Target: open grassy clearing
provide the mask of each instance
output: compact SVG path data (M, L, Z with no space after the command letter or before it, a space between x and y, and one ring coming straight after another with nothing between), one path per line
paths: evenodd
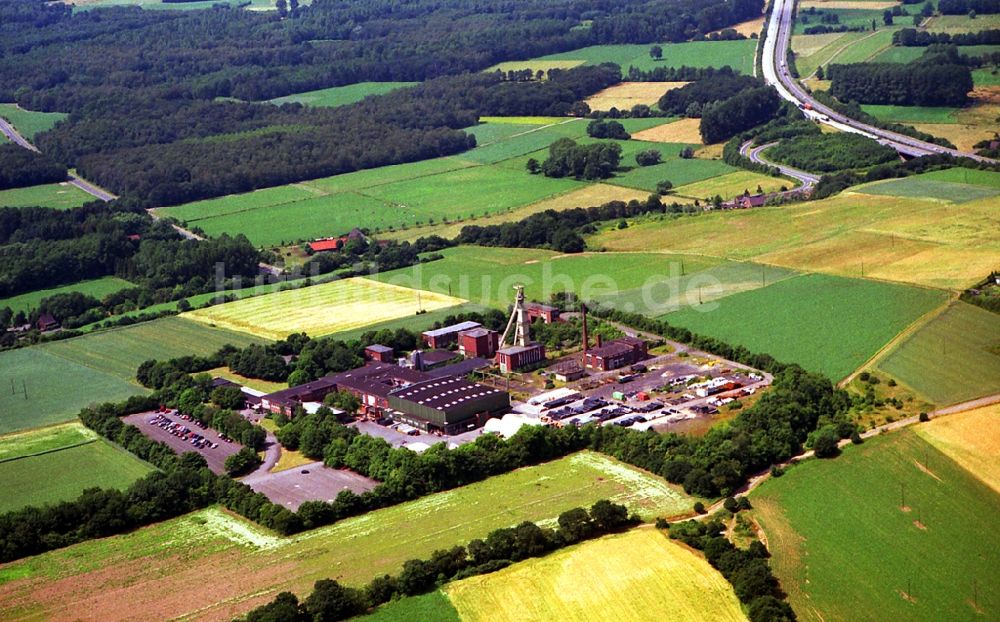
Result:
M593 65L611 61L621 66L624 73L631 66L644 70L651 70L657 67L721 67L727 65L747 75L752 74L756 41L749 39L732 41L704 41L660 44L663 50L663 57L660 61L652 59L649 54L651 44L605 45L592 46L567 52L544 56L537 59L544 61L581 61L585 64ZM520 66L535 68L534 61L524 61Z
M57 209L69 209L80 206L95 199L84 191L66 182L62 182L14 189L0 190L0 207L45 207Z
M784 477L767 481L752 494L753 515L764 527L772 554L771 563L800 620L888 620L937 621L945 614L949 619L991 619L1000 616L1000 534L990 519L1000 511L1000 496L913 432L909 430L870 439L860 446L850 447L835 461L808 461L790 470Z
M0 436L0 463L19 458L26 457L67 447L91 442L100 438L97 434L79 423L74 422Z
M634 622L669 620L675 622L746 621L732 586L699 555L656 530L643 528L586 542L539 558L524 561L497 572L450 583L443 588L464 622L517 622L535 620Z
M0 434L60 423L74 419L82 408L90 404L120 400L144 392L141 388L119 377L52 354L38 346L8 351L0 353Z
M700 119L688 118L665 124L639 132L633 135L633 139L637 140L664 143L680 143L696 145L703 143L700 132Z
M451 622L463 622L449 599L440 590L427 594L405 598L391 602L376 609L374 613L354 618L353 622L414 622L418 621Z
M379 283L370 279L352 278L240 300L186 313L181 318L272 339L281 339L294 332L304 332L316 336L366 326L383 321L416 314L419 309L431 311L455 306L465 301L458 298Z
M871 60L875 62L885 62L906 63L911 62L919 58L927 49L923 47L897 47L893 46L883 51ZM975 45L971 46L963 46L959 47L959 52L964 55L974 57L994 53L1000 51L1000 46L996 45Z
M832 63L845 64L867 62L885 50L892 46L892 36L894 31L893 27L885 28L881 27L878 31L858 40L852 45L847 47L831 59ZM881 24L881 11L878 18Z
M839 24L850 27L861 27L871 34L871 21L875 20L879 29L875 33L899 27L895 26L887 27L883 25L882 18L883 9L876 6L868 7L868 3L865 3L864 8L838 8L832 7L818 8L814 14L806 15L805 11L799 12L794 26L794 34L802 34L807 28L821 23L821 14L836 14L839 19ZM808 20L802 19L808 16Z
M597 206L612 201L645 200L650 193L646 191L601 183L595 183L519 208L502 213L453 223L437 223L433 225L425 225L379 235L382 239L413 240L430 235L438 235L448 238L453 238L458 235L462 228L469 225L486 226L521 220L529 215L549 210L559 211L581 207Z
M995 491L1000 495L1000 405L995 404L990 406L938 418L916 428L917 434Z
M483 306L505 308L513 299L513 284L524 284L527 298L547 302L554 292L575 291L586 299L610 295L681 276L682 268L688 274L717 265L720 261L697 257L647 253L591 253L560 256L550 251L531 249L468 247L459 247L443 250L444 259L377 275L376 279L385 282L457 296Z
M234 372L227 367L219 367L206 371L209 375L230 380L248 388L268 393L274 392L281 389L287 388L287 383L281 382L275 382L246 377Z
M883 195L907 198L921 198L953 203L963 203L995 196L1000 194L1000 188L993 188L984 186L946 181L932 178L928 179L918 175L911 177L875 182L856 187L854 191L870 195Z
M970 19L968 15L939 15L928 19L922 25L922 29L931 32L945 32L954 34L987 30L1000 28L1000 14L985 15L976 15L975 19Z
M88 335L41 345L35 347L45 352L104 373L111 374L123 380L134 381L136 369L144 361L150 359L164 360L183 355L207 355L215 352L224 345L229 344L240 347L259 342L257 338L245 334L208 326L177 317L164 317L156 320L94 333Z
M879 368L939 405L946 405L994 393L1000 392L1000 316L965 302L958 302L910 336L878 363Z
M1000 86L1000 73L995 69L977 69L972 72L975 87L993 87Z
M722 175L739 170L720 160L707 160L674 158L653 166L636 166L630 171L617 174L606 181L612 184L635 188L653 192L660 181L669 180L677 187ZM671 153L663 146L665 156ZM635 161L625 162L631 165Z
M55 112L49 113L25 110L14 104L0 104L0 116L8 121L27 141L32 141L37 134L49 130L58 122L66 118L68 114Z
M895 106L891 105L863 105L862 110L884 121L903 123L957 123L955 116L958 109L950 107Z
M103 439L95 439L85 444L57 449L41 455L13 459L0 463L0 484L5 492L0 498L0 514L31 505L49 504L75 499L85 489L94 487L123 489L153 469L122 449L113 446ZM6 440L0 436L0 453Z
M278 105L286 103L299 103L310 106L329 107L335 107L354 103L372 95L381 95L402 88L419 84L416 82L362 82L360 83L293 94L269 100L272 103Z
M811 76L820 65L826 66L838 55L872 33L855 32L815 35L794 35L792 39L795 53L795 65L799 73L803 78ZM797 51L796 46L803 51ZM831 34L840 35L835 37Z
M667 91L684 86L687 82L623 82L592 95L585 100L592 110L607 111L613 107L619 110L629 110L638 103L653 106Z
M214 507L122 535L88 542L9 564L0 569L0 618L18 615L53 619L79 615L81 611L101 620L132 619L139 610L149 619L170 619L189 616L204 620L229 620L287 589L304 596L318 579L331 578L356 587L378 575L398 572L405 559L428 557L435 550L462 544L500 527L513 526L525 520L544 522L573 507L589 506L603 497L624 504L648 518L688 512L693 501L660 479L598 454L584 452L553 462L519 470L472 485L370 513L290 538L275 537Z
M706 213L691 217L639 219L625 231L607 227L587 240L591 248L699 253L736 260L755 260L800 270L824 272L861 277L863 260L864 276L945 288L967 288L994 269L1000 245L994 234L998 226L994 197L957 205L937 201L846 193L827 199L775 208Z
M932 180L982 186L995 189L1000 189L1000 172L956 167L957 168L944 169L921 174L919 177L926 180Z
M783 186L787 188L794 186L794 182L781 178L741 170L698 182L681 186L674 189L673 195L701 199L711 198L720 195L724 199L729 199L743 194L747 191L756 195L758 186L765 192L772 192L780 190Z
M9 307L15 312L22 311L27 312L38 307L42 299L55 295L73 292L79 292L100 299L110 294L132 286L128 281L114 277L105 277L97 279L82 281L78 283L31 292L0 300L0 308Z
M781 361L798 363L807 369L824 373L835 381L849 375L909 324L944 301L944 292L864 280L811 274L784 280L763 288L737 294L718 301L668 314L663 317L667 322L735 344L743 345L753 352L768 353Z

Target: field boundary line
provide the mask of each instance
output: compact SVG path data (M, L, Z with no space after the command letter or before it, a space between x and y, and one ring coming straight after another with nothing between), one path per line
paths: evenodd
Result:
M846 43L836 50L827 60L825 64L828 65L833 62L836 58L848 48L877 34L880 31L873 31L867 35L856 40ZM814 70L810 75L800 79L806 80L814 78L817 70ZM824 48L822 48L814 54L819 54ZM838 42L840 38L831 43L831 45ZM821 63L817 66L821 66L825 63Z
M927 325L953 307L957 300L957 295L952 294L946 302L922 315L901 331L877 351L859 367L844 379L837 383L838 387L843 388L849 383L864 369L869 366L874 366L883 358L912 338L918 330Z
M37 457L83 446L98 442L99 439L94 438L68 445L41 451L30 454L8 458L0 459L0 464L6 463L29 458Z

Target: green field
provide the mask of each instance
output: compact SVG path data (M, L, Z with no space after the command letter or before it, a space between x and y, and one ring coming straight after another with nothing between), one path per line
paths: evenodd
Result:
M665 180L671 181L675 187L686 185L734 172L739 170L720 160L681 159L676 158L657 165L642 167L636 166L630 171L617 174L606 182L608 183L650 191L655 191L658 182Z
M903 123L957 123L958 121L955 116L959 109L951 107L893 106L889 105L863 105L861 109L883 121Z
M432 622L461 622L462 620L448 598L440 590L423 595L404 598L391 602L376 609L374 613L351 619L355 622L416 622L421 621Z
M832 461L810 460L790 470L784 477L767 481L752 494L753 514L764 527L772 555L771 564L801 621L874 620L938 621L943 620L990 620L1000 618L1000 534L993 519L1000 511L1000 496L910 430L873 438Z
M100 438L97 434L80 423L75 422L41 428L0 436L0 463L33 455L91 442Z
M185 313L181 318L271 339L282 339L295 332L305 332L310 335L317 336L369 326L384 321L416 316L421 310L432 311L455 307L466 301L454 297L386 284L362 278L350 278L308 287L248 298Z
M130 326L101 331L79 337L44 344L33 348L102 373L109 374L126 381L134 381L136 369L144 361L150 359L164 360L185 355L210 355L226 344L242 347L261 340L249 335L207 326L177 317L166 317Z
M69 209L80 206L95 199L91 195L68 183L55 183L14 189L0 190L0 207L47 207L57 209Z
M74 292L78 292L92 296L100 300L109 294L134 286L127 281L114 277L105 277L98 279L90 280L68 285L43 290L39 290L0 300L0 308L9 307L15 312L23 311L27 312L38 307L41 300L54 295Z
M0 484L5 492L0 499L0 514L27 506L48 504L75 499L85 489L94 487L123 489L153 469L130 454L101 439L92 438L88 441L77 441L58 447L48 447L43 454L11 458L0 461ZM11 445L23 449L25 435L21 434L14 437L0 437L0 455L4 455ZM44 444L51 445L53 440L45 429L40 434L45 435Z
M963 302L959 302L918 330L878 363L879 368L939 405L946 405L1000 392L1000 315Z
M15 127L18 132L29 141L33 140L36 134L49 130L58 122L69 116L65 113L48 113L24 110L13 104L0 104L0 115Z
M651 70L657 67L721 67L727 65L745 74L752 74L756 41L751 39L731 41L706 41L660 44L663 50L663 59L655 60L648 55L651 44L604 45L593 46L567 52L543 56L535 60L550 61L581 61L589 65L611 62L620 65L624 73L631 66L644 70ZM518 63L522 67L534 67L531 60Z
M911 177L878 182L857 187L853 190L867 194L932 199L953 203L964 203L996 196L1000 193L1000 189L981 185L944 181L934 178L927 178L920 175ZM952 178L962 178L958 173L951 173Z
M893 46L880 53L871 60L874 62L886 62L907 63L917 59L927 50L923 47L897 47ZM1000 52L1000 46L994 45L975 45L971 46L960 46L959 49L960 54L973 57Z
M504 308L513 300L513 284L524 284L527 298L547 302L554 292L575 291L587 300L637 289L648 283L660 283L705 269L722 263L717 260L692 256L645 253L590 253L560 256L554 252L535 249L463 247L442 250L443 259L377 275L372 277L384 282L457 296L482 306Z
M1000 72L994 69L977 69L972 72L975 87L1000 86Z
M378 575L398 572L404 560L429 557L434 550L464 544L493 530L529 520L547 524L566 509L590 505L603 497L624 504L647 518L690 512L692 500L653 476L598 454L584 452L549 463L522 469L475 484L373 512L289 538L276 537L215 507L121 535L90 541L0 567L0 618L6 619L18 612L30 611L38 619L72 618L85 598L88 615L100 619L126 618L138 610L151 620L190 617L230 619L273 598L279 591L290 590L304 596L319 578L334 578L347 585L360 586Z
M733 295L716 302L667 314L662 318L671 324L685 327L697 333L711 336L735 345L742 345L754 352L770 354L780 361L799 364L809 370L823 373L836 381L850 374L910 323L943 302L947 297L944 292L865 280L810 274L784 280L760 289Z
M977 16L973 19L966 15L938 15L924 22L922 29L932 32L947 32L953 34L969 32L977 32L990 29L1000 29L1000 14L984 14Z
M354 103L372 95L381 95L397 89L418 84L417 82L364 82L360 83L299 93L269 100L272 104L299 103L310 106L329 107L335 107Z
M818 66L825 66L865 37L869 36L873 33L859 32L849 32L847 33L832 33L813 35L794 35L793 40L793 47L796 51L795 65L801 77L809 77L815 72Z
M54 355L37 346L8 351L0 353L0 434L59 423L73 419L83 407L93 403L121 400L144 391L121 378Z
M730 584L697 553L674 541L658 530L641 528L582 543L539 558L527 560L490 574L472 577L446 585L444 589L463 622L508 622L536 620L575 622L739 622L747 619Z
M807 14L803 11L799 12L794 28L794 34L802 34L807 27L820 24L822 13L838 15L840 25L852 27L864 27L870 34L872 19L876 21L879 30L875 32L883 32L900 26L884 27L882 19L883 9L862 9L856 8L844 9L838 8L834 9L825 8L816 10L814 14ZM808 22L802 18L808 16Z
M922 179L974 185L997 189L1000 189L1000 172L984 170L972 169L961 167L956 167L952 168L939 170L921 174L918 178Z

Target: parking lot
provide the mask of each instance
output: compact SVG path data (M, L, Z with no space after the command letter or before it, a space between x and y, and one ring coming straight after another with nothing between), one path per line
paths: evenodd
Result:
M202 428L196 422L182 419L174 410L166 413L146 412L123 417L124 422L135 426L145 435L153 440L165 443L179 454L186 452L196 452L204 456L210 469L219 474L225 473L224 462L227 457L238 452L243 446L235 441L225 442L218 433L210 428ZM184 439L185 433L171 431L171 427L189 430L191 435L200 435L211 444L201 447L192 444L192 438ZM166 427L160 426L165 423Z
M333 469L324 466L322 462L316 462L277 472L266 473L256 472L241 480L254 490L267 496L272 502L296 511L303 502L312 500L332 502L342 490L350 490L356 494L360 494L374 488L379 482L348 470Z

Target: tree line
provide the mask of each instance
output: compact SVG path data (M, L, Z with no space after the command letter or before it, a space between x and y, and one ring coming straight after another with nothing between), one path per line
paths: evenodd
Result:
M968 93L974 88L970 69L953 58L931 61L925 57L910 63L880 63L832 64L827 68L826 75L831 81L830 94L840 100L869 104L920 106L961 106L968 102Z
M752 89L760 85L759 81L750 76L745 76L732 71L725 71L728 67L717 72L710 79L696 81L679 88L667 91L658 99L658 108L670 114L695 118L701 117L702 110L705 105L714 102L731 98L746 90Z
M0 190L30 186L65 181L67 177L67 168L47 156L12 144L0 145Z
M939 12L943 15L966 15L972 12L976 14L995 14L1000 13L1000 0L939 0L938 5Z
M384 575L373 579L361 589L346 587L331 579L317 580L311 594L301 601L291 592L281 592L269 603L259 606L240 619L244 622L333 622L354 617L393 600L429 592L448 582L500 570L516 562L542 556L560 548L621 531L640 522L637 517L630 517L625 506L600 499L588 509L577 506L558 515L556 528L542 527L530 521L522 522L515 527L495 529L484 538L471 540L467 545L434 551L429 559L412 559L405 562L397 575Z
M892 42L893 46L912 47L924 47L932 45L945 44L960 46L983 45L1000 45L1000 29L988 29L975 32L961 33L931 32L909 28L904 28L893 33Z

